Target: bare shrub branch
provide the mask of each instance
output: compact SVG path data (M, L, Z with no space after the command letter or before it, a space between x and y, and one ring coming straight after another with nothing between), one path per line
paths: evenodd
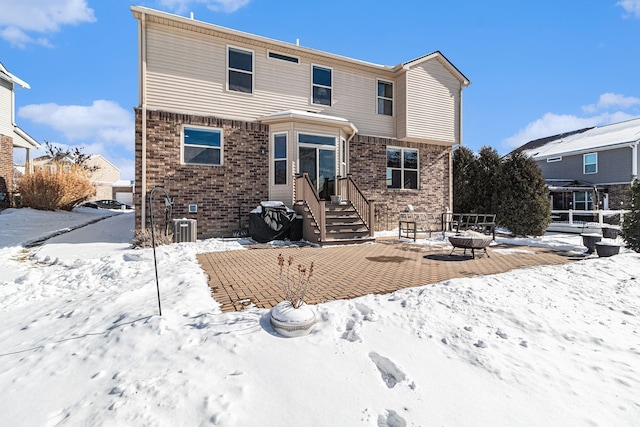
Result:
M287 261L286 276L284 273L284 268L285 260L281 253L278 256L278 264L280 268L280 284L284 294L284 299L290 303L291 303L292 307L298 309L304 302L304 298L307 293L314 270L314 262L312 262L308 268L299 263L297 267L297 275L295 272L291 273L291 267L293 263L293 258L291 255Z

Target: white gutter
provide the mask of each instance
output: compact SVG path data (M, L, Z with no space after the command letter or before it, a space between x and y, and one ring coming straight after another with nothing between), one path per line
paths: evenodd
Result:
M146 24L145 26L146 16L144 12L141 14L139 30L140 32L139 38L140 66L139 85L140 89L139 94L141 109L141 118L142 122L141 137L141 231L145 232L146 214L146 194L147 190L146 179L146 163L147 151L146 147L147 139L147 127L146 86Z

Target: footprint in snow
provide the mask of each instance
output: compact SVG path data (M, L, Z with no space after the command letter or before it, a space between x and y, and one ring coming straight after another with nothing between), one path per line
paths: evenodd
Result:
M476 347L481 348L486 348L487 346L485 342L481 340L478 340L477 343L472 344Z
M496 335L503 339L507 339L508 338L507 334L502 331L499 328L496 332Z
M380 372L384 381L388 388L392 388L396 386L396 384L406 379L406 374L391 361L387 358L380 355L375 352L370 352L369 356L376 366Z
M405 420L396 412L392 410L387 410L387 415L383 414L379 415L377 422L378 427L404 427L407 425Z

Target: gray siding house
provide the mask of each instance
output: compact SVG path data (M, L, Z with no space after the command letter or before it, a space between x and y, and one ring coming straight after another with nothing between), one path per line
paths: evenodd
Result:
M304 239L321 243L349 241L397 224L397 214L410 204L424 211L441 212L452 206L451 154L453 145L461 143L462 89L471 83L440 51L393 66L379 65L231 29L135 5L131 12L138 23L139 74L139 104L136 108L136 169L135 184L136 228L143 229L149 225L148 193L158 185L175 198L174 216L197 220L198 238L229 236L248 225L249 212L263 201L280 201L304 215ZM332 206L331 196L342 200L341 207ZM348 225L347 216L358 218ZM335 214L337 208L351 211Z
M640 138L640 118L614 124L577 130L563 134L532 141L519 148L534 159L541 169L550 189L552 200L552 210L568 210L623 209L628 207L628 193L630 186L638 176L638 163L640 159L638 149Z

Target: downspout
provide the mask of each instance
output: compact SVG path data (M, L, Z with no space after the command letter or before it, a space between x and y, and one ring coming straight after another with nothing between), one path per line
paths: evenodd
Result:
M632 182L638 178L638 141L637 141L631 146L632 150Z
M147 185L146 181L147 135L147 116L146 93L146 15L143 11L141 15L139 29L140 33L139 38L140 66L139 85L140 89L139 94L139 98L141 106L141 194L141 231L145 232L146 204L146 192Z
M459 91L458 118L459 116L458 125L458 129L457 142L460 147L464 144L462 139L463 135L462 129L463 123L463 109L462 105L464 84L461 83ZM449 186L449 204L448 208L449 212L453 212L453 154L451 149L449 153L449 169L450 173Z

